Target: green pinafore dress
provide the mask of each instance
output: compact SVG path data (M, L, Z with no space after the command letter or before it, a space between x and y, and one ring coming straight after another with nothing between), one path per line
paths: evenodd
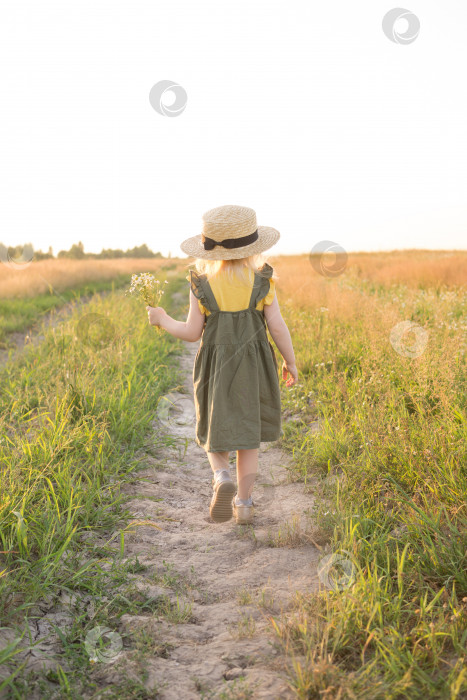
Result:
M190 282L193 293L210 312L207 316L199 348L195 358L193 371L194 399L196 414L196 442L207 451L212 452L260 448L260 442L274 441L281 436L281 408L277 361L271 344L268 340L264 313L254 307L268 294L272 268L266 264L262 267L262 274L255 273L253 287L248 308L233 312L220 310L206 276L190 271Z

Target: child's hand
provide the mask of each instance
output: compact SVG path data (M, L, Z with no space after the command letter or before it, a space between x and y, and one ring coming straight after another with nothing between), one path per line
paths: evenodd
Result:
M148 311L148 320L150 324L156 326L160 326L162 318L166 315L165 310L161 307L156 307L146 306L146 310Z
M286 387L290 387L297 383L298 379L298 371L295 364L289 364L284 360L282 367L282 377L285 382L286 380ZM287 378L287 374L291 374L288 380Z

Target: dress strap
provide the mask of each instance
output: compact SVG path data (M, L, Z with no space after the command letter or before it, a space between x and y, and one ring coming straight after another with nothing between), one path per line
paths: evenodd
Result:
M261 278L256 272L254 275L254 281L248 308L255 308L257 304L257 297L259 293L261 286Z
M208 309L212 312L220 310L216 300L213 293L212 289L205 275L203 275L201 279L204 290L208 300Z
M192 269L190 272L190 281L192 290L194 294L201 302L206 309L210 312L219 311L219 307L213 293L205 274L199 274Z
M249 308L255 308L259 301L266 297L270 288L269 278L270 279L273 273L273 268L269 265L266 262L261 269L260 274L255 272L254 277L254 282L249 304Z
M194 295L210 313L219 309L211 289L207 281L206 276L198 273L194 270L190 270L190 283L191 289Z

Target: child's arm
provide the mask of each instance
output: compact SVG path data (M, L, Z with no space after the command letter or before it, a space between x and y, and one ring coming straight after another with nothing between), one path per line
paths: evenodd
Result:
M149 324L162 327L173 336L180 339L191 342L195 342L200 339L204 325L205 315L200 311L197 299L190 290L190 308L186 322L178 321L174 319L161 307L155 307L147 306Z
M295 363L295 357L290 333L286 324L281 314L277 298L275 295L273 301L270 305L264 305L264 313L269 331L273 340L282 356L284 361L282 369L282 377L285 381L289 372L290 377L286 382L286 386L291 386L298 381L298 372Z

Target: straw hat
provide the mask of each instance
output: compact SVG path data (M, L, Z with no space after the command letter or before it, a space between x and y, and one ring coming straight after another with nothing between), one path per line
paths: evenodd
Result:
M251 208L234 205L224 205L207 211L203 216L203 229L201 234L184 240L181 244L182 251L191 257L215 260L226 259L237 259L260 253L273 246L280 239L280 233L274 228L262 226L257 226L255 211Z

